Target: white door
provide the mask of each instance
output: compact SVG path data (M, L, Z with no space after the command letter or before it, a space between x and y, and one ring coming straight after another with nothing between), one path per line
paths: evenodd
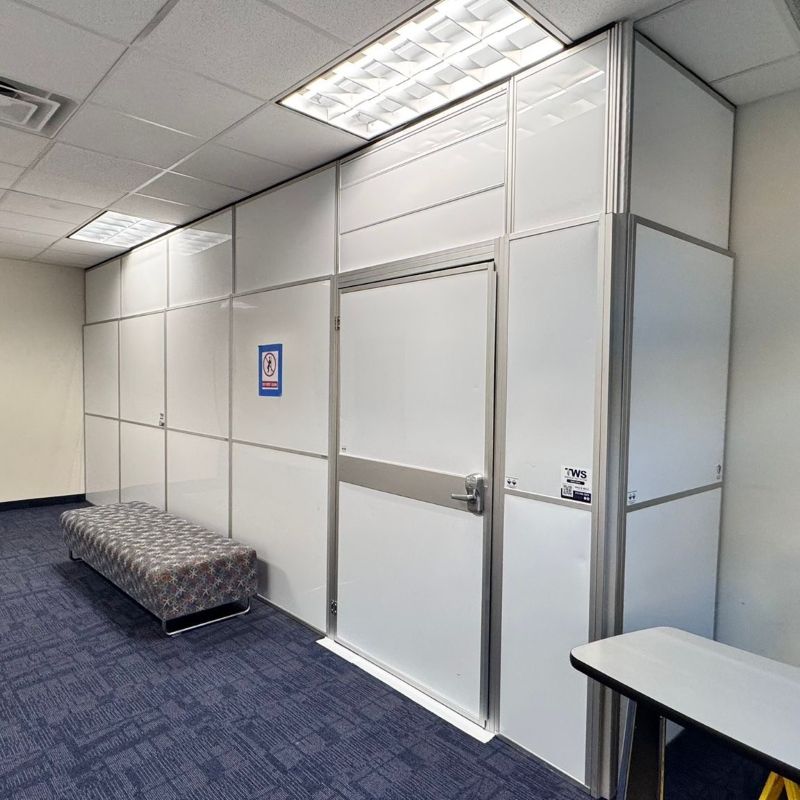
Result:
M493 394L495 273L493 263L487 263L340 290L340 400L338 478L337 640L481 724L486 718L486 613L490 518L492 398Z

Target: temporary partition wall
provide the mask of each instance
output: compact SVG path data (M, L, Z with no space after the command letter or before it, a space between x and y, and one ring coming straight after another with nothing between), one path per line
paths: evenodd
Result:
M141 499L251 544L259 551L261 596L602 794L613 788L617 726L613 699L569 668L569 649L592 638L659 623L713 635L732 265L726 250L733 109L628 26L619 26L326 168L259 195L87 272L85 345L87 497L94 503ZM484 473L484 516L471 515L457 495L469 470Z

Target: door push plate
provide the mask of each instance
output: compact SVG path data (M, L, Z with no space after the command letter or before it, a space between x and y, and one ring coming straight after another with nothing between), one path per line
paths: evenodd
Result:
M467 506L467 510L476 515L481 515L484 509L485 479L483 475L479 473L473 473L465 476L465 494L451 494L451 499L466 502Z

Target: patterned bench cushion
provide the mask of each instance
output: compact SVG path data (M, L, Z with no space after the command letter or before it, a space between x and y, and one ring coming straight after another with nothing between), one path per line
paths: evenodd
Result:
M142 502L130 502L67 511L60 515L67 546L74 555L82 559L162 620L168 620L235 601L245 601L257 591L257 566L255 550Z

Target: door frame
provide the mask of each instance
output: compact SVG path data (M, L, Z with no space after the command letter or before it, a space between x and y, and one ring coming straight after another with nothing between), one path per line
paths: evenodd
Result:
M507 237L336 274L331 283L331 341L329 427L329 510L328 525L326 634L331 639L391 673L397 674L389 667L337 639L338 561L340 379L340 296L346 292L486 270L489 277L487 291L485 446L484 473L487 477L483 526L483 542L479 719L457 708L457 712L492 731L496 725L496 710L493 698L497 693L492 686L499 676L494 654L499 652L498 632L494 621L499 615L499 588L496 583L502 572L496 568L502 534L496 525L495 497L498 484L496 452L499 446L496 439L498 350L501 345L498 335L498 282L507 260ZM401 679L439 702L446 702L428 688L417 685L405 675L398 675Z

